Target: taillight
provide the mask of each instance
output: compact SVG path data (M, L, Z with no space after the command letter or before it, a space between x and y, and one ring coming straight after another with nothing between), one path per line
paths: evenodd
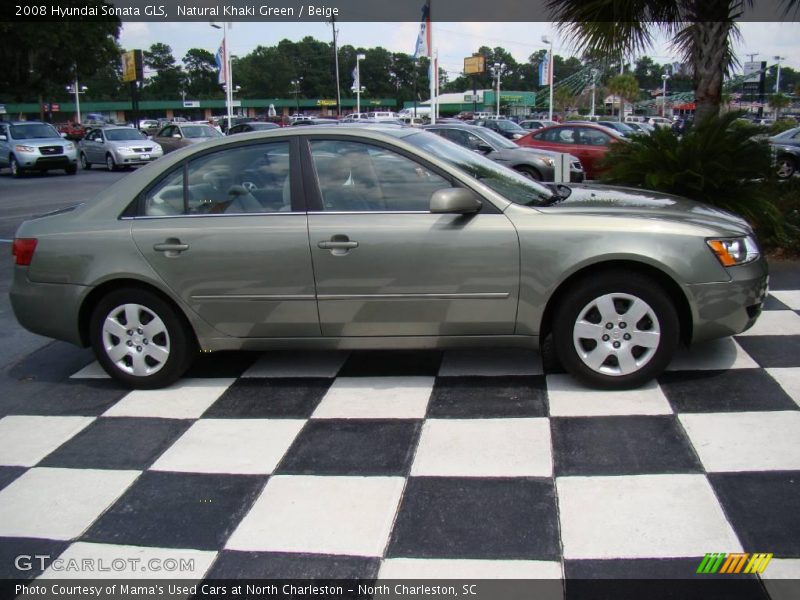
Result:
M12 254L15 258L16 265L27 266L31 263L37 243L37 239L33 238L14 238L12 249Z

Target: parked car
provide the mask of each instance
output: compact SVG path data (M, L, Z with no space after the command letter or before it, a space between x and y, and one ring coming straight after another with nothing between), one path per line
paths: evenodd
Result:
M782 179L787 179L795 175L800 167L800 127L796 127L776 135L769 138L769 143L775 155L778 177Z
M655 129L654 127L646 123L642 122L626 122L626 125L634 130L632 135L651 135Z
M632 123L628 123L616 121L601 120L596 122L599 125L616 131L624 137L630 137L635 134L637 130L632 125Z
M280 126L271 122L265 122L251 121L253 122L241 123L230 128L227 135L231 135L248 132L257 131L263 131L280 128Z
M625 139L616 131L602 126L588 123L566 123L537 130L516 141L517 145L573 154L580 160L588 179L595 179L601 172L600 161L606 154L611 145Z
M305 118L293 120L291 126L326 125L336 125L340 122L335 119L330 118L326 118L307 117ZM371 120L372 122L376 122L375 120Z
M520 121L519 125L524 129L529 130L534 130L558 124L554 121L544 120L533 120L529 119L527 120Z
M177 123L173 123L162 128L151 140L161 146L165 154L187 146L223 136L218 130L208 125Z
M65 139L77 142L83 138L86 132L86 130L79 122L69 122L63 123L57 126L57 130L60 134L64 134Z
M653 116L648 119L648 124L656 127L671 128L673 123L670 119L665 117Z
M93 164L104 164L109 171L113 171L120 167L128 167L142 165L157 159L163 156L163 150L159 144L147 138L145 134L138 130L126 127L111 127L90 129L78 146L80 163L83 169L89 170Z
M162 126L160 121L155 119L144 119L139 122L139 128L141 132L148 136L153 136L159 131Z
M22 223L12 244L15 269L9 297L17 320L30 331L94 349L100 365L114 378L132 387L153 388L173 383L186 371L197 351L287 348L343 348L536 346L549 337L565 369L588 385L617 389L640 386L664 370L680 341L693 342L739 334L758 319L767 290L767 265L748 222L729 212L674 196L635 189L584 185L545 186L419 128L373 128L297 127L222 139L172 155L129 175L87 204Z
M528 133L528 130L524 129L517 124L505 118L489 118L484 120L476 120L475 124L489 129L496 132L504 137L514 140L518 139Z
M50 124L37 121L13 121L9 122L0 122L0 168L8 167L13 177L20 177L28 171L45 171L63 168L67 174L74 175L77 171L77 162L76 143L67 140Z
M480 153L498 163L511 168L537 181L554 181L558 155L554 152L521 147L487 128L463 124L438 124L429 125L424 128L461 146ZM585 176L581 163L575 156L569 156L570 168L570 182L582 182Z

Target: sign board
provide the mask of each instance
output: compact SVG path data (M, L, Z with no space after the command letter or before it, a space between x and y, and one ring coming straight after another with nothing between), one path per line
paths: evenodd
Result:
M761 60L756 62L748 62L744 64L744 74L745 76L744 83L760 83L761 74L759 73L761 69Z
M274 104L270 104L268 110L268 116L271 117L276 117L277 115L276 110Z
M337 105L335 100L322 99L318 99L316 103L317 106L333 106Z
M199 108L200 106L200 101L194 100L184 100L183 103L183 107L186 108Z
M232 100L231 102L231 106L234 107L241 107L241 100Z
M143 81L143 55L141 50L133 50L122 53L121 57L122 73L122 81L125 82Z
M0 104L0 114L7 114L6 106L4 104Z
M475 74L481 74L485 72L485 57L482 55L472 55L474 56L464 58L464 74L468 75Z

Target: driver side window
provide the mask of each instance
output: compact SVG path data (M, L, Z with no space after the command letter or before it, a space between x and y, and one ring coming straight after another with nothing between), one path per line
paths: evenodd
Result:
M288 141L228 148L199 157L190 161L186 169L186 183L183 177L183 168L178 168L154 188L147 192L142 205L143 216L165 216L231 214L259 214L291 211L290 156Z

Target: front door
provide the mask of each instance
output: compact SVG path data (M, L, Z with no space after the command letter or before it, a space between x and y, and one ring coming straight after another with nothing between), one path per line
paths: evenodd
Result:
M315 175L304 180L314 182L306 192L309 204L309 230L322 334L328 336L415 336L513 334L519 287L519 250L516 232L509 220L487 200L479 213L468 215L429 213L430 196L435 190L453 186L447 176L392 147L338 139L313 139L309 147Z
M140 202L140 217L133 222L133 235L140 252L165 283L197 314L223 334L238 337L289 337L320 336L320 331L308 243L307 219L302 201L292 180L294 156L288 141L272 141L224 148L200 156L179 167L144 195Z

